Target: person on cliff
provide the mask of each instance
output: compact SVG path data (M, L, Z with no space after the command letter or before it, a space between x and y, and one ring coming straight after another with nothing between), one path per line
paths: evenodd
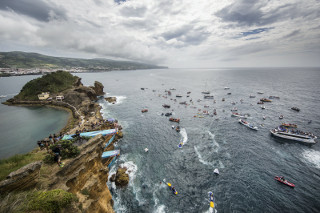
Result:
M61 162L61 144L58 144L54 149L53 147L52 151L54 154L54 160L58 165L59 167L63 167L64 165L65 164Z

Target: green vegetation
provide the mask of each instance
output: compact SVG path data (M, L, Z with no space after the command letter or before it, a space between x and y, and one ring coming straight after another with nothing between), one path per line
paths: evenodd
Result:
M14 97L15 99L22 100L38 100L38 99L37 95L42 93L43 92L58 93L64 90L71 88L75 82L78 77L71 74L67 72L62 71L58 71L43 76L40 78L34 79L30 81L26 84L24 86L18 95Z
M30 163L40 160L42 160L44 156L44 153L42 152L35 152L37 153L33 153L21 154L15 155L7 159L0 160L0 181L5 179L11 172L15 171L20 168Z
M59 143L60 145L61 143L61 157L63 161L63 159L72 158L78 156L80 153L80 151L78 147L74 145L73 144L74 141L68 140L65 141L61 141L63 142ZM47 154L43 160L45 163L50 164L54 163L54 156L50 154ZM51 151L52 150L57 147L58 144L56 144L54 144L50 146Z
M31 53L19 52L0 52L0 67L7 68L48 68L59 69L75 67L81 67L87 69L94 69L92 70L101 69L107 69L111 70L116 69L142 69L165 68L157 66L148 64L126 61L119 61L104 59L81 59L73 58L55 57L43 55L35 53Z
M31 210L35 211L39 210L45 212L59 212L64 208L68 207L72 202L77 200L76 196L61 189L54 189L56 190L46 191L37 191L32 193L28 196L27 197L28 203L25 210L29 211Z

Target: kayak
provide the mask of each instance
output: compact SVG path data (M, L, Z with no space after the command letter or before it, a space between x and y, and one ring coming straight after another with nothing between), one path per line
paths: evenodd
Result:
M281 176L276 176L274 179L286 185L291 187L295 187L296 186L292 183L291 183L285 179L283 180L282 181Z
M184 144L182 141L181 141L178 146L178 148L182 148Z
M167 183L167 184L171 190L172 190L173 194L177 195L178 193L176 189L170 184L172 183Z
M209 196L210 208L214 208L214 197L213 192L209 191L211 192L208 192Z

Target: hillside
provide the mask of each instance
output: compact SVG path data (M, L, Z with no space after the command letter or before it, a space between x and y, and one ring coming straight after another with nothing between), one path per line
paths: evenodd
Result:
M40 54L36 53L32 53L20 52L16 51L14 52L0 52L0 68L32 68L55 69L69 69L75 67L80 67L87 70L113 70L117 69L121 70L132 69L146 69L167 68L154 65L134 62L128 61L120 61L105 59L82 59L76 58L54 57Z
M67 72L61 71L57 71L59 72L55 72L42 76L41 78L37 78L30 81L26 84L23 87L20 92L16 97L15 95L15 99L20 100L38 100L38 99L37 95L42 93L43 92L58 93L71 88L78 78L77 76L73 76L73 75Z

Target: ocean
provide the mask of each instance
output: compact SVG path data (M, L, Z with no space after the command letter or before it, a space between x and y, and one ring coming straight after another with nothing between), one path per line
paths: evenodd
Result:
M319 143L311 146L276 139L270 135L269 130L283 123L296 123L301 130L309 131L320 137L320 114L318 110L320 102L320 68L233 68L231 69L175 69L153 70L118 71L99 73L85 73L77 74L85 85L92 85L96 80L102 82L107 96L115 96L118 100L116 104L107 103L104 99L99 100L104 118L116 118L123 127L124 136L114 147L121 150L120 156L109 172L109 176L115 173L118 166L127 167L130 178L129 186L117 189L113 183L107 182L113 196L115 212L251 212L320 212L320 206L320 148ZM247 113L251 115L247 120L258 127L259 131L254 131L240 124L237 118L231 116L231 111L235 106L239 113ZM180 118L180 134L171 128L178 123L169 122L168 117L161 114L172 111L172 117ZM257 103L260 98L279 95L280 99L272 99L272 103L264 103L266 109L262 109ZM296 185L294 189L275 181L274 176L283 176ZM215 210L209 208L208 191L214 192ZM214 97L215 102L211 99L204 100L201 91L209 90ZM170 182L176 189L179 195L174 195L164 182ZM212 115L214 108L218 114L212 117L200 114L206 109ZM164 92L175 87L170 97ZM300 108L300 113L290 109L294 106ZM220 170L219 176L212 173L215 168ZM170 109L162 108L163 104L171 105ZM184 140L184 146L178 149L178 144ZM147 113L140 113L143 108L149 109ZM178 103L187 101L187 106ZM278 119L280 114L284 116L283 120ZM249 98L250 94L257 97ZM183 96L177 99L177 94ZM145 153L144 148L150 149ZM225 86L231 89L225 90Z

